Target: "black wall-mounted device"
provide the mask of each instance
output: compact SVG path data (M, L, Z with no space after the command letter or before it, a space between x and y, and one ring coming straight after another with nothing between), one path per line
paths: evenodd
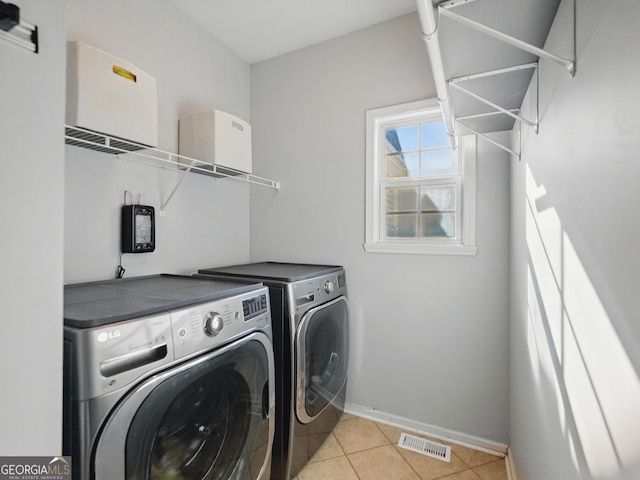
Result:
M121 226L121 245L122 253L142 253L153 252L155 249L155 216L154 207L143 205L126 205L122 207Z

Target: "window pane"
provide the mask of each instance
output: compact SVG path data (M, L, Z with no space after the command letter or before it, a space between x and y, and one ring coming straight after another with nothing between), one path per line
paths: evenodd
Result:
M456 190L455 186L448 186L444 187L422 187L420 195L420 208L421 212L429 212L450 211L456 209Z
M421 157L422 176L428 176L457 175L458 169L457 152L450 149L444 149L446 150L441 150L422 152Z
M403 154L395 154L393 155L387 155L385 160L386 164L385 169L386 174L386 178L401 178L409 176L409 171Z
M441 147L449 146L449 141L446 132L444 122L438 122L434 123L422 124L422 149Z
M401 147L397 133L396 129L388 129L384 131L387 142L385 149L389 153L401 152Z
M418 187L406 187L402 188L386 188L386 208L387 212L412 212L417 213L418 209Z
M424 214L420 215L421 229L421 238L429 237L454 238L456 233L455 230L455 213L434 213L432 214Z
M404 238L416 238L417 228L417 215L413 214L398 214L394 215L386 215L386 227L387 237Z
M417 153L411 153L409 154L403 154L387 155L386 160L386 178L417 177L419 176L419 157Z
M392 144L396 151L400 152L415 151L419 150L419 129L418 125L409 126L401 128L386 130L385 135L387 139Z

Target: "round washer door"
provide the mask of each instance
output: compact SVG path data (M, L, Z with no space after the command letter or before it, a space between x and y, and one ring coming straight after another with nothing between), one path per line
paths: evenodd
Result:
M266 479L274 428L274 393L273 355L268 337L260 333L254 333L246 338L149 378L127 395L109 418L98 442L93 461L96 480L119 478L127 480L142 479L156 480L183 479L197 480Z
M348 311L346 297L342 296L308 311L302 318L298 326L296 337L296 415L302 423L310 423L318 415L337 397L347 380L348 353Z

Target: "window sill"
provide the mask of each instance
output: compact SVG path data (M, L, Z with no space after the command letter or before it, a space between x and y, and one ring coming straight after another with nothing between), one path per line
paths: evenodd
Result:
M477 246L461 245L445 245L393 244L371 243L362 244L366 253L383 253L408 254L450 255L473 256L477 253Z

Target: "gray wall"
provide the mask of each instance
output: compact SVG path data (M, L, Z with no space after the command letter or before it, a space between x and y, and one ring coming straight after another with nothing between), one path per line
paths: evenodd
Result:
M0 176L0 215L2 222L0 285L0 304L2 308L0 319L0 376L2 383L0 408L0 455L59 455L61 451L62 429L61 418L62 398L62 287L64 146L62 125L64 112L65 49L64 45L64 2L47 0L13 1L21 8L21 17L40 26L41 51L37 55L0 39L0 63L2 67L0 78L0 155L3 170Z
M0 303L3 307L0 374L4 387L0 402L0 455L52 455L61 453L62 369L62 303L63 283L112 278L118 261L119 212L126 189L158 208L180 177L176 172L145 166L87 150L63 146L66 39L83 41L121 57L155 76L158 81L160 148L176 152L178 115L199 109L220 108L249 121L249 66L166 2L147 0L134 2L118 1L17 1L24 18L40 26L41 52L37 55L0 40L0 57L5 68L0 78L2 105L0 112L1 155L4 169L0 182L3 228ZM199 267L245 261L249 258L249 187L241 184L192 175L185 180L167 208L165 217L157 217L157 251L152 254L124 256L128 276L161 272L188 273Z
M350 403L364 408L501 442L508 442L507 399L508 182L509 165L503 154L479 143L477 239L480 253L474 257L417 256L364 254L364 110L434 96L434 91L416 16L410 15L307 49L249 67L163 1L107 2L71 0L24 2L23 16L42 26L42 53L37 56L0 42L2 58L16 67L16 75L3 75L2 152L6 175L2 175L2 216L8 233L3 240L3 377L12 393L2 396L2 431L2 454L48 454L59 450L61 435L61 336L62 284L111 277L117 264L118 213L125 189L144 196L143 201L158 207L179 177L172 172L134 164L103 155L62 145L66 5L69 39L85 41L136 64L158 78L160 147L175 151L178 115L194 109L218 107L251 121L254 129L254 160L258 173L283 181L280 193L256 187L251 190L251 237L249 233L249 188L198 176L188 177L158 222L158 251L154 254L124 257L128 276L161 271L187 272L199 267L243 261L251 258L345 264L348 272L352 320ZM35 223L25 211L43 212Z
M283 182L279 193L251 190L251 259L345 264L349 284L351 325L349 402L370 415L440 427L499 442L508 442L508 372L509 162L496 148L479 142L477 212L478 254L474 257L377 254L364 254L365 110L435 96L435 90L416 14L411 14L324 43L251 66L251 112L254 137L254 160L265 175Z
M249 189L246 184L189 174L167 206L164 216L160 216L160 208L182 176L180 172L145 165L75 147L68 147L66 163L65 208L65 283L112 278L119 261L120 208L123 203L125 189L132 193L134 202L142 194L142 203L156 207L156 252L122 256L127 276L165 272L189 273L199 268L246 261L249 257ZM249 121L250 66L182 14L170 2L150 0L129 1L67 0L68 39L82 41L128 61L156 78L158 89L158 136L160 149L177 152L178 117L189 112L217 108Z
M541 123L539 134L524 130L522 161L514 164L512 181L513 249L511 352L511 442L518 480L629 479L640 477L640 357L639 286L640 258L633 247L640 239L640 228L637 219L640 138L638 134L640 101L638 91L640 36L636 21L640 18L640 4L634 0L616 0L603 9L602 1L586 0L578 2L577 31L578 47L577 76L570 80L562 68L542 62L540 93ZM564 55L571 50L571 21L567 16L567 2L563 2L547 44L550 50ZM531 93L525 115L531 115L535 97Z

